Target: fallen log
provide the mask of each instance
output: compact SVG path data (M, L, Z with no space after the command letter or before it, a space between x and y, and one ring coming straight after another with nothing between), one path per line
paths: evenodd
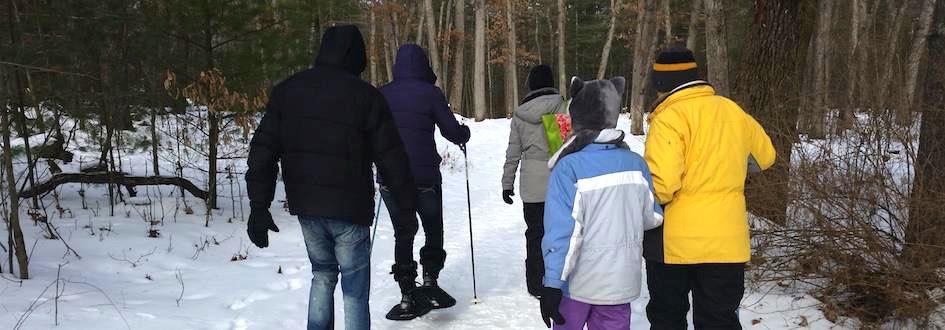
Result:
M158 185L171 185L180 187L192 194L195 197L205 200L210 196L208 192L199 188L190 181L184 178L179 177L159 176L150 176L146 177L138 176L129 176L123 173L107 172L96 172L92 173L61 173L55 174L46 180L29 189L24 190L20 192L20 198L30 198L48 193L60 185L68 183L109 184L116 184L128 187Z

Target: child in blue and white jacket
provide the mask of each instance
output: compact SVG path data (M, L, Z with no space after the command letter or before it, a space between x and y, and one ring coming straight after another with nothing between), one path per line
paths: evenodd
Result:
M552 169L546 200L542 247L545 266L544 287L541 301L542 319L549 328L553 319L557 329L618 329L630 329L630 303L639 296L641 288L643 232L662 225L662 210L654 197L650 172L643 158L630 150L623 141L624 133L616 128L625 81L622 77L584 82L575 77L571 83L570 92L572 97L570 112L574 131L566 143L548 163Z

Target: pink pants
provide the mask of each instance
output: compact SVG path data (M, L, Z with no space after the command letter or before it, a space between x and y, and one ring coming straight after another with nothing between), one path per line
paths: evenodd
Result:
M631 308L630 304L615 305L593 305L580 302L571 299L567 297L563 297L559 307L559 311L567 322L563 325L554 324L554 330L583 330L586 324L588 330L623 330L630 329Z

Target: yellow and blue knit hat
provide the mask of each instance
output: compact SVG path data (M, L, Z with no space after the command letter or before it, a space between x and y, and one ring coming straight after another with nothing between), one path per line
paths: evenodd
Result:
M652 81L653 85L657 91L664 93L671 91L677 87L682 85L699 79L698 66L692 52L687 48L679 46L674 46L665 50L659 54L653 66Z

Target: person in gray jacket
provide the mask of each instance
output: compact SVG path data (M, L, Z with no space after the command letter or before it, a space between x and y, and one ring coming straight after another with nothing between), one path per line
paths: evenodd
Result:
M542 122L542 115L565 113L565 103L558 90L554 88L554 74L551 67L546 65L538 65L530 71L527 81L529 92L521 102L513 116L502 181L504 203L513 204L515 174L520 168L520 192L524 207L524 216L526 224L526 282L528 293L540 299L544 269L541 246L544 229L543 225L544 203L550 172L547 165L549 158L548 142Z

